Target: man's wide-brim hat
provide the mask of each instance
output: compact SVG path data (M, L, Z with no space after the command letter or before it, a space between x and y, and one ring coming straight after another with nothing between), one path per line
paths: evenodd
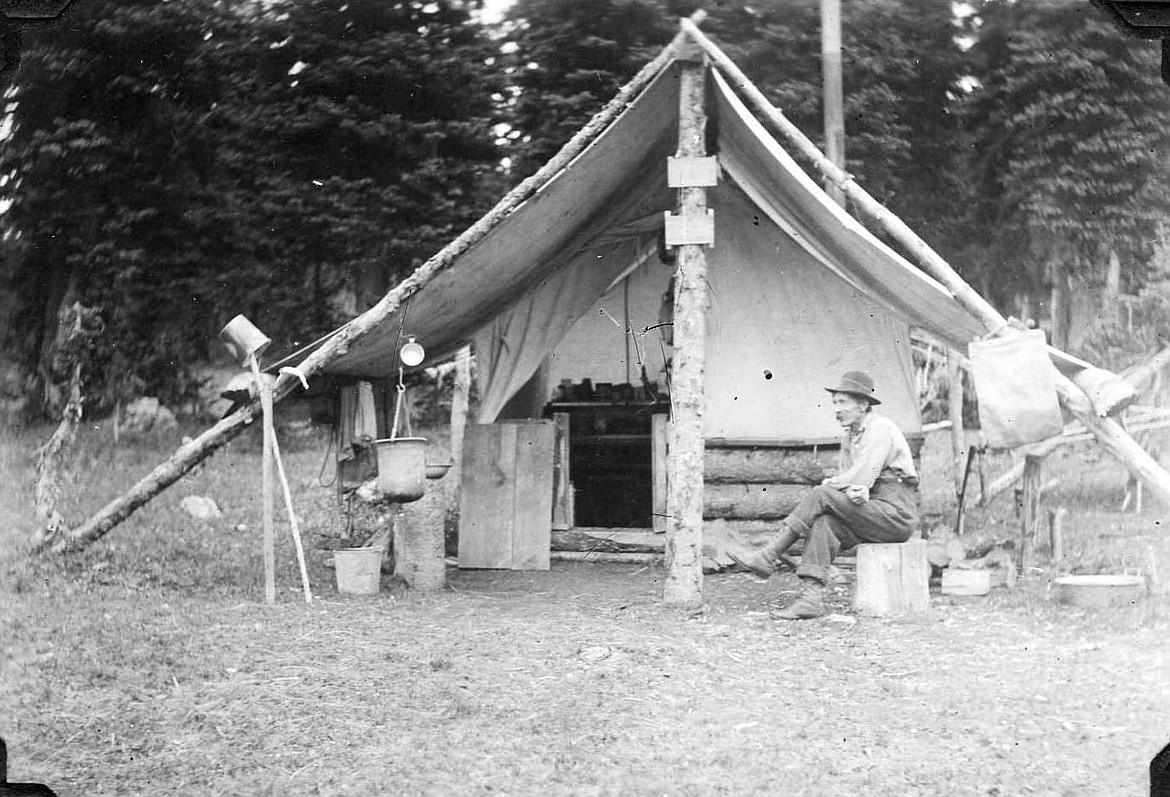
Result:
M881 403L874 395L874 383L871 375L863 371L847 371L841 378L838 385L824 388L831 393L845 393L865 399L873 406Z

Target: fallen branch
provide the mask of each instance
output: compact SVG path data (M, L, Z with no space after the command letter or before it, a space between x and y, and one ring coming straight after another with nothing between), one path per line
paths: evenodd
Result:
M63 453L70 447L76 436L76 430L82 414L82 405L80 388L82 364L78 362L73 365L73 372L70 380L68 397L60 422L50 438L39 451L36 470L35 503L36 514L41 523L34 538L34 544L39 545L41 541L58 534L68 526L58 509Z

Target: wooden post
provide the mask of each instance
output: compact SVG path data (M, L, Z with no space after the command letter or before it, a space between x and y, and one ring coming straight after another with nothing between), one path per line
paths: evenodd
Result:
M272 451L271 442L274 436L272 415L273 407L272 385L262 377L256 358L252 357L249 361L261 400L263 440L262 453L262 515L263 537L263 557L265 577L265 599L269 606L276 603L275 578L275 537L273 511L274 496L273 483Z
M471 386L470 359L470 348L465 346L458 351L455 358L454 378L450 425L450 443L452 467L446 478L447 500L447 510L457 510L459 503L459 493L462 476L462 464L465 432L469 408L469 401Z
M704 439L703 435L705 332L706 314L709 302L706 279L707 264L703 244L681 244L678 249L674 304L674 352L671 378L672 416L671 450L668 467L668 482L670 515L666 529L666 572L663 600L666 605L697 608L703 604L702 546ZM706 156L705 64L697 61L680 61L679 132L678 158ZM704 187L683 187L678 189L679 215L685 219L705 216L707 212L707 193Z
M841 6L839 0L821 0L821 47L823 79L824 126L827 158L841 170L845 171L845 135L843 105ZM839 186L826 179L825 188L830 197L842 206L846 206L846 196Z
M443 590L446 586L445 541L442 520L427 508L432 500L439 499L438 495L429 495L418 501L400 505L394 519L393 539L394 545L395 575L401 577L412 589L422 592Z
M962 375L959 352L948 348L947 355L948 399L953 455L952 467L956 497L961 489L966 469L966 442L963 424L963 398Z
M554 492L552 525L554 529L571 529L575 523L572 512L571 490L572 492L570 458L570 438L571 430L569 413L559 412L553 414L552 418L555 426L554 445Z
M1019 569L1022 576L1027 568L1034 565L1034 548L1041 517L1040 508L1044 458L1032 455L1025 455L1022 491L1021 522L1021 546L1019 560Z
M652 470L652 528L658 534L666 531L669 513L668 502L668 486L667 471L669 459L667 442L669 426L669 417L661 413L655 413L651 416Z
M1059 565L1064 555L1064 547L1063 522L1068 510L1061 505L1049 511L1049 549L1051 561L1054 566Z

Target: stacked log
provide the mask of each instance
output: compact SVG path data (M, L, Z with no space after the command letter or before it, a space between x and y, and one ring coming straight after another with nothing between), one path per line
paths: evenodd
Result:
M819 448L739 447L718 447L709 445L704 455L704 520L725 520L744 531L775 529L776 523L788 515L808 492L834 471L838 452Z

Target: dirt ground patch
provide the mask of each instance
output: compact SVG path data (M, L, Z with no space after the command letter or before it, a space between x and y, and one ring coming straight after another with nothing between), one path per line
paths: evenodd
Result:
M18 550L30 523L19 500L0 506L5 550L0 566L0 732L9 742L12 779L47 781L61 794L422 795L839 795L1143 795L1149 758L1170 738L1169 612L1164 601L1149 597L1121 611L1073 611L1052 602L1043 573L981 599L933 596L930 614L882 621L852 615L848 583L834 589L832 617L798 624L776 624L765 613L796 589L791 575L762 583L744 574L710 576L704 612L666 610L659 603L663 573L659 567L558 563L547 573L449 571L450 589L437 594L414 594L385 579L383 594L371 599L340 598L319 555L311 560L317 602L304 606L290 552L281 551L279 606L260 605L259 544L255 516L248 490L220 494L224 520L196 524L172 509L184 493L230 490L241 474L258 472L255 450L242 445L218 457L193 482L77 558L29 562ZM320 462L319 452L288 457L306 499ZM9 484L27 476L25 458L8 456ZM91 472L107 458L131 454L84 451Z

